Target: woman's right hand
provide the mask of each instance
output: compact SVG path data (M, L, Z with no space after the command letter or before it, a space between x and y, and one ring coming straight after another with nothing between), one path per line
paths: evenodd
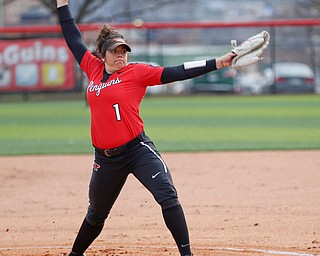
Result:
M68 0L56 0L57 4L57 8L61 7L65 5L68 5Z

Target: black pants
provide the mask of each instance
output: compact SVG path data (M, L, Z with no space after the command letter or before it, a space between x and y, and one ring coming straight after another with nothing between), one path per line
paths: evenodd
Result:
M163 216L168 229L170 230L177 245L181 255L191 255L187 226L182 208L179 202L177 192L174 186L171 175L167 167L153 143L143 132L139 138L141 142L117 156L108 157L96 152L91 179L89 187L89 205L87 214L78 234L72 250L77 255L81 255L99 234L110 211L121 191L129 174L133 174L151 193L162 209Z
M90 203L86 219L92 226L101 225L107 217L125 182L129 174L132 173L152 194L157 202L161 205L162 209L170 208L179 205L177 193L173 183L171 175L166 165L150 139L144 135L143 141L133 148L126 151L119 156L109 157L104 156L96 152L95 155L95 169L93 170L89 188L89 201Z

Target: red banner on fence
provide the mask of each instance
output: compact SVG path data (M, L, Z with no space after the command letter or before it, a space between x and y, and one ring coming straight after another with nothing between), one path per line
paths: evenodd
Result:
M75 72L74 59L63 39L32 39L20 40L0 41L0 92L9 91L13 91L17 92L22 91L42 91L65 90L72 90L75 86Z

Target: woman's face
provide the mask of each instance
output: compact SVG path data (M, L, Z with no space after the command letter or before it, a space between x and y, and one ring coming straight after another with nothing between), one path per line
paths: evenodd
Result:
M108 49L105 54L105 65L107 73L113 73L121 69L127 65L128 56L128 52L126 47L124 45L120 45L112 51L108 51Z

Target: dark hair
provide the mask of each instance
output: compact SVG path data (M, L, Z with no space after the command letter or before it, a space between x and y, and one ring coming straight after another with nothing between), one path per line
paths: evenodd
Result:
M123 35L119 33L116 29L112 27L107 25L103 25L96 39L97 48L96 49L96 54L98 57L103 58L105 54L106 50L107 49L102 50L104 44L108 42L108 41L116 38L120 38L124 39Z

